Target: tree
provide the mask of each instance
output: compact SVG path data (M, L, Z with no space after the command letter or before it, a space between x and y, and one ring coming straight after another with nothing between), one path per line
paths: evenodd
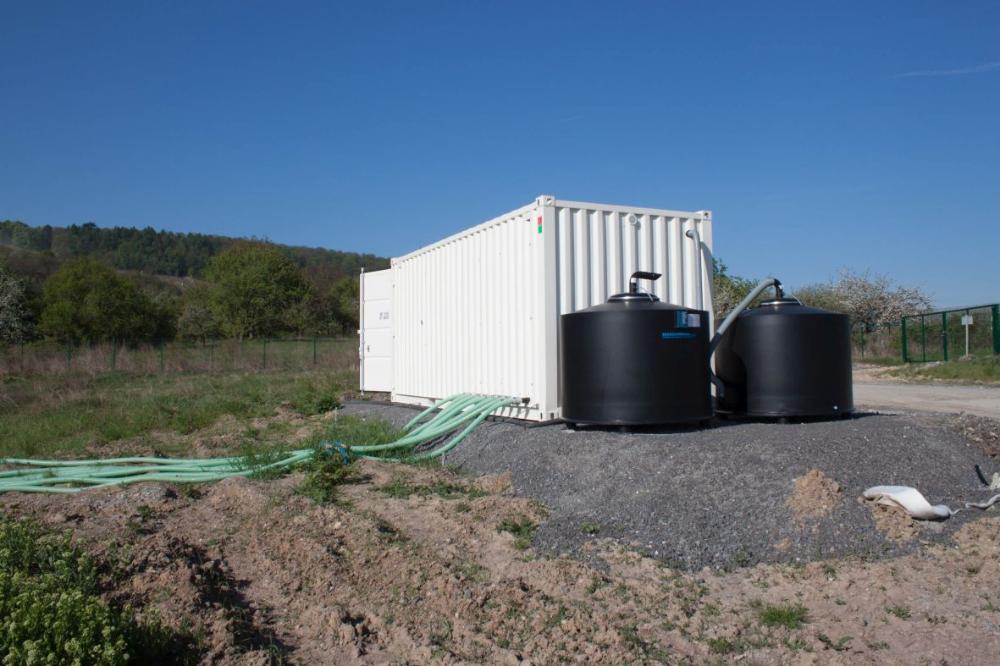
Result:
M891 323L896 323L905 315L928 310L931 302L928 296L919 288L896 285L891 279L884 275L865 273L854 273L845 269L840 274L833 290L839 301L843 303L846 310L854 322L863 323L868 330Z
M206 271L206 277L212 284L212 298L213 310L224 332L238 338L272 335L285 329L288 310L308 294L309 288L295 263L285 254L275 247L261 244L238 244L212 258Z
M210 290L206 287L198 285L189 289L184 295L177 322L177 334L182 339L204 341L219 337L221 330L212 308L212 295Z
M713 258L713 294L714 316L717 324L721 323L726 316L749 294L759 281L740 277L729 274L727 266L719 258ZM763 300L764 296L760 296L757 301Z
M836 281L810 285L796 290L795 295L804 304L850 315L853 323L862 323L868 331L887 325L898 323L902 316L927 310L930 306L930 299L920 288L897 285L886 275L872 274L868 271L857 273L845 269L841 271Z
M92 259L85 258L66 263L46 281L42 297L41 330L45 335L67 343L114 341L129 343L155 339L169 333L169 327L165 321L166 313L149 299L139 288L106 265Z
M850 314L846 305L840 298L833 283L817 283L796 289L792 295L805 305L839 313Z
M334 283L329 292L329 298L331 305L331 313L334 324L340 333L352 333L358 330L359 324L359 279L355 276L349 276L340 279Z
M30 335L30 311L28 305L27 297L23 283L8 272L4 267L0 265L0 344L17 344L22 342Z

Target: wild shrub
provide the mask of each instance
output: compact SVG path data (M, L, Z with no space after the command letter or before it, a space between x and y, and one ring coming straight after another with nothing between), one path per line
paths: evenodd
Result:
M66 663L108 665L123 664L132 661L155 661L165 659L173 639L168 632L155 625L142 626L129 611L115 608L103 601L100 595L97 567L94 562L72 543L68 534L62 536L47 534L27 522L0 518L0 662L7 664L59 664ZM174 654L170 658L183 661L182 655Z

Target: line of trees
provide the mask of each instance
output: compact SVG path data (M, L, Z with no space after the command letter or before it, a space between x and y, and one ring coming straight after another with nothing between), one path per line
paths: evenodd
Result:
M34 227L20 221L0 220L0 245L35 252L62 260L84 257L95 258L116 269L179 277L200 277L213 257L234 245L243 244L245 240L202 234L158 231L149 227L141 229L124 227L102 228L90 223L65 227ZM284 247L285 252L303 271L313 284L324 286L345 275L356 275L362 266L374 269L388 267L388 261L374 255L303 247Z
M307 335L333 335L352 331L357 328L358 277L345 275L323 290L307 280L301 267L287 252L271 244L246 242L232 245L208 260L201 279L178 291L143 289L137 280L90 256L66 261L46 279L37 293L32 294L27 282L0 265L0 343L13 344L41 337L72 344L112 341L127 344L175 339L204 340L220 337L251 338L288 334Z

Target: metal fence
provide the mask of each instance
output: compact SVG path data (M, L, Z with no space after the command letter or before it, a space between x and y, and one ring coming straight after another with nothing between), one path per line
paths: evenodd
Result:
M979 355L1000 354L1000 304L992 304L906 316L902 318L900 336L902 361L907 362L949 361L967 355Z
M93 374L116 372L139 374L199 372L222 372L244 370L304 370L316 368L346 368L357 367L357 337L329 338L222 340L199 343L173 342L127 346L113 343L78 346L67 346L51 342L37 342L0 348L0 376L85 372Z

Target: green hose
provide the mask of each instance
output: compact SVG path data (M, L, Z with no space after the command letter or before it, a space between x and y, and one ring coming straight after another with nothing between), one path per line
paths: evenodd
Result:
M457 394L434 403L404 426L404 436L391 443L341 447L337 443L323 442L317 448L296 450L284 453L280 459L266 464L252 464L244 456L192 459L139 456L102 459L60 461L14 458L0 459L0 465L10 465L16 468L0 471L0 492L29 492L74 493L84 489L117 486L146 481L156 481L176 483L203 483L233 477L254 475L264 471L286 471L334 451L340 451L343 456L399 462L428 460L441 456L451 450L495 410L516 403L514 398L465 394Z

